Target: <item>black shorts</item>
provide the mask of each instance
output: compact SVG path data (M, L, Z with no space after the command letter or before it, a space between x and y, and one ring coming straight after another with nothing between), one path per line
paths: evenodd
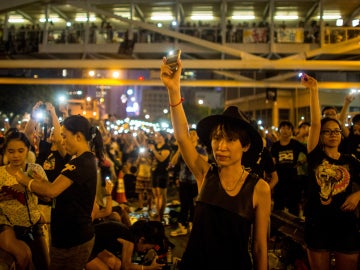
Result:
M158 173L155 171L154 170L152 177L152 187L155 188L157 187L162 188L167 188L168 184L168 181L169 177L167 172L165 173Z
M305 242L308 249L315 251L327 251L331 252L352 253L356 253L360 251L360 236L356 220L352 219L336 219L326 222L323 220L315 220L307 217L305 224Z

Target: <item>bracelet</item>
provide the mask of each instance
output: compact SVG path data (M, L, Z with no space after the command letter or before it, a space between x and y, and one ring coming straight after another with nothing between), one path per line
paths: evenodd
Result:
M31 187L31 185L34 180L35 179L31 179L28 183L27 188L28 186L29 191L32 192Z
M108 196L113 196L110 194L105 194L106 198Z
M170 104L169 102L169 106L171 107L175 107L179 105L185 100L184 97L181 97L180 101L179 102L175 104Z

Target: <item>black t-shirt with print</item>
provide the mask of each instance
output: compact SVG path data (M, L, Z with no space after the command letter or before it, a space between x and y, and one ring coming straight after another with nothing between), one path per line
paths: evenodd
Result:
M345 200L353 191L353 187L354 183L360 183L360 161L351 156L343 153L338 160L331 158L324 153L320 147L316 147L308 156L309 172L309 183L308 191L306 195L306 201L305 214L307 217L325 220L330 220L334 218L338 219L342 217L347 216L350 212L345 212L340 209Z
M65 166L61 173L61 174L70 179L73 183L56 198L55 206L52 210L51 217L51 230L52 242L55 247L62 248L69 248L83 243L91 239L94 235L94 230L91 217L96 190L97 175L96 162L95 156L90 152L86 152L81 155L69 161Z
M298 141L291 139L288 145L281 145L279 141L274 143L271 149L271 155L275 160L275 164L277 172L279 177L279 181L278 186L280 185L287 184L283 181L288 181L290 182L296 179L297 175L297 169L296 167L298 160L299 155L301 152L305 154L307 153L306 147Z

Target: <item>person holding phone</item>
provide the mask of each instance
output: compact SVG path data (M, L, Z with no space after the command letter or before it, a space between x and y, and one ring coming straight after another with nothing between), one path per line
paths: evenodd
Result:
M335 258L335 269L341 269L354 270L358 269L358 265L360 246L360 237L355 210L360 200L360 191L353 191L354 184L360 182L360 161L354 157L343 153L339 147L342 140L342 131L340 122L336 119L331 117L321 118L317 80L305 73L301 79L301 84L310 90L310 97L311 128L309 134L307 146L308 150L309 184L306 195L305 213L305 224L304 239L307 246L307 252L311 270L329 270L331 263L331 253Z
M169 103L174 134L180 148L181 155L196 179L199 193L195 210L192 230L179 269L218 269L267 270L268 266L267 241L271 204L269 183L254 174L248 173L242 164L242 158L247 159L251 165L255 163L263 146L262 139L258 132L247 120L242 112L235 106L228 107L222 114L209 116L201 120L197 126L197 132L201 142L207 146L207 150L213 154L214 160L211 164L202 158L195 148L190 138L188 122L182 104L184 100L181 95L180 84L180 77L182 69L182 64L180 60L177 61L178 69L172 72L164 57L160 72L160 77L167 89L169 97ZM249 250L250 235L252 239L252 260Z
M177 50L169 52L166 58L166 62L168 66L169 66L172 71L176 71L178 68L178 63L177 63L180 58L181 52L180 48L179 50L178 48Z
M24 171L30 178L42 178L44 182L47 181L46 174L39 164L27 162L27 157L30 147L30 143L25 134L16 130L14 130L6 135L5 140L4 147L8 160L8 164L0 167L0 248L14 256L16 263L16 269L30 269L32 263L38 269L48 269L49 263L49 253L44 234L43 225L44 227L44 218L38 204L38 196L28 188L18 183L16 179L16 173L20 170Z
M50 262L50 269L82 270L86 265L94 244L94 229L91 216L96 192L97 172L96 158L101 161L103 152L103 141L99 130L91 124L85 117L78 115L72 115L64 120L61 129L62 142L66 152L73 157L64 167L59 176L51 183L38 178L34 179L29 178L20 168L15 174L17 181L36 194L51 198L54 202L51 213L51 239Z

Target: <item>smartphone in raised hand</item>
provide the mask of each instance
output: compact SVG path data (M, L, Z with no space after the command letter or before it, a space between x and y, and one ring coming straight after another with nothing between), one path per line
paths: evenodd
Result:
M166 57L166 64L170 66L170 68L172 71L176 71L178 68L178 66L177 62L180 57L181 53L181 51L180 49L176 49L178 50L170 51Z

